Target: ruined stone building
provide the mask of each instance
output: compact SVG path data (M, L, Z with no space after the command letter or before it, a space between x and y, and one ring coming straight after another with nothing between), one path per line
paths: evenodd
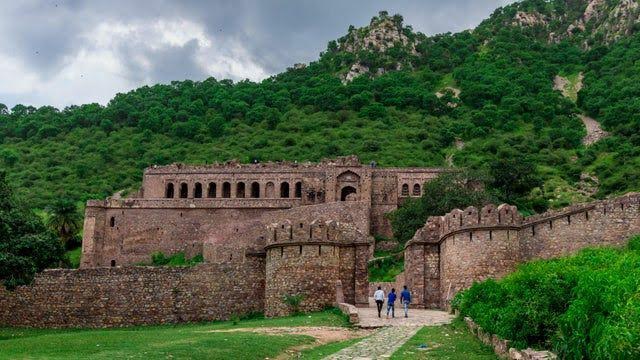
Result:
M151 254L158 251L168 254L183 251L189 256L202 253L212 263L246 251L261 252L265 245L264 227L270 223L294 218L309 223L318 219L352 222L364 235L391 235L390 225L384 214L395 209L405 198L421 196L424 182L434 178L444 170L429 168L377 168L374 164L362 165L356 157L346 157L317 163L271 163L241 164L233 162L224 164L192 166L178 164L152 167L145 170L141 190L129 198L92 201L87 203L83 242L82 268L127 265L149 261Z
M33 284L10 292L0 289L0 325L47 327L104 327L229 319L233 316L256 312L272 316L286 315L293 310L286 297L301 296L300 311L316 311L342 302L366 307L371 291L367 266L375 246L372 234L392 235L384 214L398 207L405 199L421 196L423 184L446 170L423 168L377 168L374 164L362 165L355 156L313 163L222 164L198 166L175 165L147 168L141 190L127 198L114 197L86 203L81 269L54 269L38 274ZM413 307L447 308L454 295L479 280L501 277L513 271L519 263L533 259L566 255L588 246L623 245L630 236L640 233L640 194L629 194L618 198L577 205L525 218L511 205L472 207L429 218L404 248L405 271L392 286L408 285L413 294ZM203 253L205 263L191 267L153 267L135 265L148 262L155 251L167 254L185 252L188 257Z

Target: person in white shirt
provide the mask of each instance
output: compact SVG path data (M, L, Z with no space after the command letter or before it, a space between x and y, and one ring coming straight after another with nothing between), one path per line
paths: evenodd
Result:
M374 299L376 303L377 307L378 315L379 319L381 316L381 309L382 311L385 295L384 291L382 290L380 286L379 285L377 291L375 291L374 295Z

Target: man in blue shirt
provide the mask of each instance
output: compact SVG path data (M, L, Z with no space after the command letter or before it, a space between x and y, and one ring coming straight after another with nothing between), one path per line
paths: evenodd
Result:
M397 297L395 288L392 288L391 292L388 294L387 311L386 316L388 320L389 316L390 311L393 317L395 317L394 308L394 304Z
M401 302L403 305L406 319L408 316L408 311L409 305L411 301L411 295L407 288L407 286L405 285L400 298Z

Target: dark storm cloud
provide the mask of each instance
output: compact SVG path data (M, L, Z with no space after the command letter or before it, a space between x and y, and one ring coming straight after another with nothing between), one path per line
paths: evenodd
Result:
M510 2L497 0L403 1L362 0L358 1L331 0L319 1L306 0L292 1L277 0L199 1L79 1L33 1L5 2L0 18L0 102L10 104L20 103L65 105L93 101L104 103L116 93L145 84L187 79L200 80L210 76L238 79L249 78L256 80L281 71L294 63L314 61L329 41L344 35L349 25L364 26L380 10L403 14L407 24L426 34L461 31L476 25L498 7Z

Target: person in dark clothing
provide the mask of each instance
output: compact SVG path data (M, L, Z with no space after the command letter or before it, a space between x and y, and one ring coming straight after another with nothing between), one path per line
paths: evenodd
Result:
M390 311L394 319L395 315L394 308L396 298L397 298L396 292L395 288L392 288L392 289L388 296L387 305L387 311L386 315L388 320L389 316Z
M403 290L401 293L400 300L404 308L405 318L409 317L408 316L408 311L409 305L411 301L411 295L407 288L406 284Z
M383 306L385 294L384 293L384 292L379 285L377 289L377 290L374 294L374 299L376 303L377 307L378 315L379 319L381 316L381 311Z

